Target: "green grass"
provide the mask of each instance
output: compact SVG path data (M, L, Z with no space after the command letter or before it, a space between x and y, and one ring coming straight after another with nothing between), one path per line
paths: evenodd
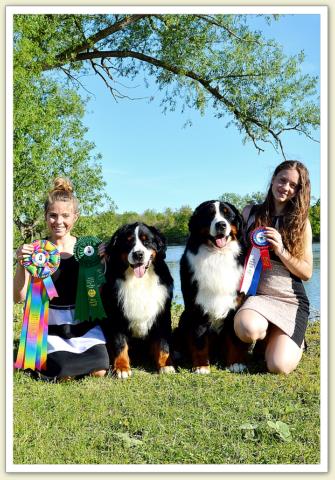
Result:
M253 373L234 374L213 366L211 375L195 375L182 368L177 374L168 376L151 373L139 368L133 368L133 378L126 380L87 377L83 380L52 384L34 380L21 372L14 372L14 464L233 464L316 464L320 462L319 359L319 323L309 325L307 332L308 349L296 371L288 376L267 374L257 363L249 371ZM178 321L181 308L174 307L174 324ZM17 338L21 320L15 321L15 337Z

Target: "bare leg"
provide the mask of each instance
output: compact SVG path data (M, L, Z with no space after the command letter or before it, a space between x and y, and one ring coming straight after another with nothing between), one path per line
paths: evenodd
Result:
M99 371L94 371L89 375L96 377L104 377L106 374L106 370L97 370Z
M261 340L265 338L269 324L267 320L262 315L255 311L250 309L246 309L236 313L234 320L234 327L236 335L244 342L251 343L257 340Z
M302 356L303 347L299 347L293 340L280 329L273 325L268 339L265 354L265 358L268 370L273 373L280 373L289 374L296 368Z

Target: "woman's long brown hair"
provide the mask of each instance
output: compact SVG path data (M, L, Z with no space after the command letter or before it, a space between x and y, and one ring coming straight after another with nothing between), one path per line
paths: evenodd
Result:
M285 248L290 252L292 256L299 258L303 257L304 247L304 234L308 218L310 202L310 182L307 168L300 161L287 160L278 165L273 174L265 200L258 208L255 217L255 226L271 226L272 222L271 219L274 214L274 200L272 190L272 184L274 179L279 172L283 170L294 169L299 173L299 181L296 194L287 204L284 213L282 225L279 230L281 234Z

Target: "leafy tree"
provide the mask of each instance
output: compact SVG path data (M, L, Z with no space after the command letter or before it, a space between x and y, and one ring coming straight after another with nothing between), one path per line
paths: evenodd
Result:
M94 235L105 241L109 239L114 232L123 224L140 221L156 227L164 234L169 244L183 244L188 236L188 222L192 212L192 207L184 206L177 210L167 209L163 212L157 212L154 210L147 210L141 214L134 212L125 212L121 214L117 214L113 205L110 210L105 212L94 215L88 215L80 217L74 229L74 233L79 236L84 235Z
M100 77L115 99L129 98L126 87L121 87L123 81L153 78L163 94L162 111L173 110L180 104L181 109L194 108L205 114L211 106L217 117L235 125L241 133L244 141L251 140L258 151L262 151L265 143L269 142L285 156L282 135L289 130L311 138L319 123L319 107L316 92L317 78L301 74L301 66L304 60L303 52L289 58L284 55L281 46L273 41L266 41L261 33L250 28L250 15L208 15L204 14L170 15L151 14L143 15L57 15L44 14L23 15L19 14L14 16L14 217L17 239L29 239L42 231L42 203L51 178L61 174L69 176L73 182L85 214L76 227L80 231L106 235L119 224L143 218L145 222L160 226L171 239L187 235L187 219L191 212L166 210L163 215L149 210L141 216L133 211L118 216L114 210L96 216L97 207L102 200L104 183L98 156L91 158L94 144L85 140L86 130L82 122L85 103L73 88L81 88L80 76L93 72ZM232 194L222 195L241 209L247 203L260 200L262 194L258 193L238 198ZM98 217L101 228L93 223ZM264 19L269 22L273 20L263 14Z
M23 64L27 69L33 66L35 71L42 72L55 71L62 72L74 83L80 83L80 76L91 71L99 76L116 99L128 97L128 92L119 90L123 79L132 80L144 77L144 83L149 75L153 78L164 95L162 102L163 110L174 110L179 102L182 109L189 107L205 113L208 107L213 107L216 116L234 124L242 134L244 141L251 140L258 151L263 151L264 143L270 142L285 155L282 136L286 131L294 131L310 138L319 124L319 107L316 92L317 78L300 73L304 58L303 51L287 58L278 42L265 40L261 32L251 29L249 20L253 15L213 15L207 14L167 15L156 14L136 15L127 14L107 15L49 15L17 15L16 26L16 38L23 48L34 51L34 56L25 56ZM263 15L264 20L269 22L276 18Z
M244 195L244 196L234 193L224 193L219 199L219 200L228 202L232 204L241 212L246 205L251 204L255 204L262 203L264 200L265 194L260 192L252 192L254 193Z
M320 240L320 199L318 199L315 204L311 207L309 213L309 217L311 224L313 236L313 240L318 241Z
M189 234L188 224L190 218L192 214L192 208L188 206L183 206L174 212L173 212L172 216L173 220L173 224L165 233L171 244L172 242L177 244L185 242Z
M105 184L103 180L99 155L92 158L93 143L85 140L86 129L81 121L85 111L83 99L72 89L66 88L49 75L41 75L33 60L39 53L34 42L29 39L40 34L34 31L34 22L24 23L21 18L16 24L14 44L14 72L13 83L14 105L14 155L13 168L15 244L30 241L35 237L43 234L44 227L43 214L43 205L48 190L51 186L51 180L60 175L69 177L72 181L83 211L87 213L95 211L102 202L102 191Z

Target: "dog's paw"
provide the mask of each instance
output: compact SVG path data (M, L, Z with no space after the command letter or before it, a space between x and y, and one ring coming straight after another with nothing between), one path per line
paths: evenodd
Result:
M245 364L239 363L234 363L227 367L227 371L228 370L233 373L242 373L246 371L247 370L247 366Z
M175 368L172 366L164 366L159 369L159 374L168 374L175 373Z
M209 374L210 372L210 367L208 366L198 366L200 367L195 367L192 369L193 373L200 374Z
M117 378L122 379L126 379L132 376L132 371L130 370L126 370L116 369L114 372L114 374Z

